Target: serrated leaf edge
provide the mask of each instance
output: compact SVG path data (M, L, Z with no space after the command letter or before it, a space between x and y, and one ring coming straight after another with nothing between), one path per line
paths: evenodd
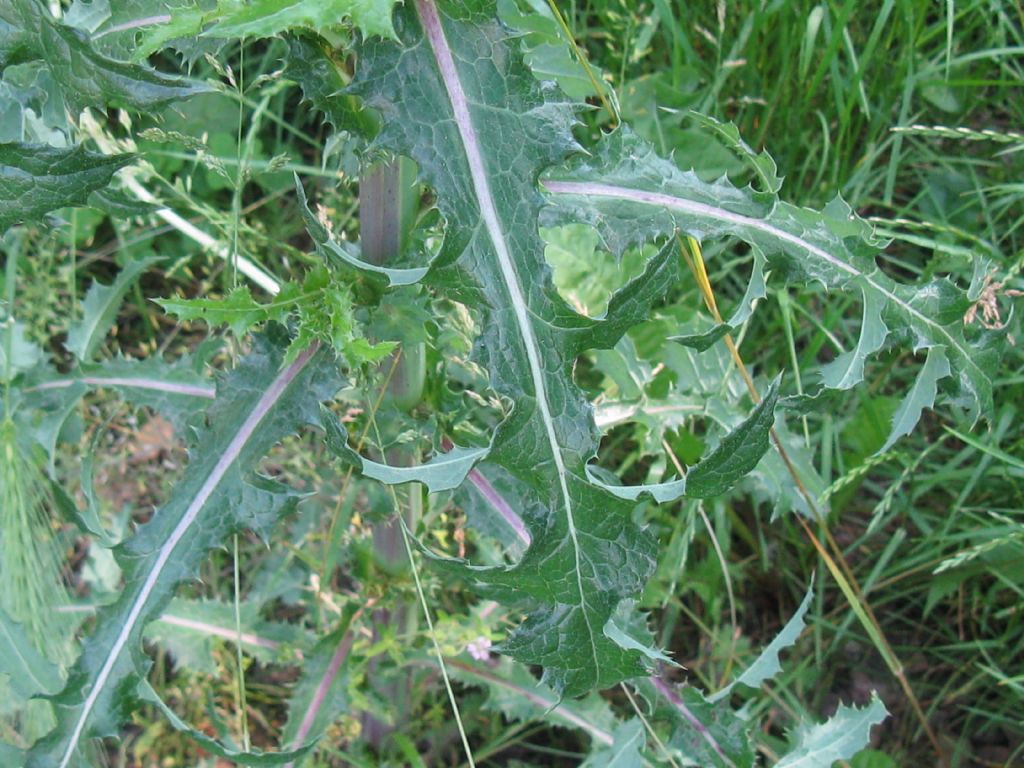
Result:
M723 208L662 193L652 192L611 184L588 182L545 180L542 185L549 193L593 197L603 197L671 209L681 213L710 218L739 227L755 230L775 239L797 247L809 255L821 260L854 279L859 279L891 301L902 310L946 339L951 348L956 349L966 365L980 375L985 376L984 372L973 358L971 350L964 347L946 328L918 310L876 281L868 274L833 256L823 249L800 237L775 226L763 220L729 211Z
M463 87L435 5L431 0L415 0L426 38L430 44L448 95L469 168L472 183L485 227L493 245L527 355L538 410L545 428L559 482L561 498L565 506L567 526L575 560L575 573L580 605L585 605L587 600L582 577L581 549L567 479L567 472L555 428L543 373L540 353L529 315L529 310L515 270L507 241L499 219L475 128L472 121L467 97ZM583 610L583 616L595 666L599 666L599 656L595 639L597 630L592 626L588 612Z
M97 701L126 645L164 569L175 549L261 422L289 385L303 369L319 348L319 344L313 344L279 374L253 407L249 415L216 464L166 541L162 544L141 588L100 669L82 706L66 748L59 763L59 768L68 768Z

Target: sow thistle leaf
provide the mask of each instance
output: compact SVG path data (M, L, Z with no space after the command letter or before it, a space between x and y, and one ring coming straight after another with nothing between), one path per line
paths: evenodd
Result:
M897 341L944 355L950 367L946 376L937 364L920 374L942 382L957 402L968 406L974 417L990 417L993 408L992 376L1000 358L995 334L981 331L969 341L964 332L963 314L968 305L967 296L946 280L935 280L919 285L900 284L883 273L874 261L881 243L873 239L869 228L838 197L821 212L790 206L771 194L736 188L725 177L710 184L655 154L653 149L624 126L600 142L591 155L548 175L542 183L551 196L546 218L554 223L584 220L597 228L614 253L651 238L682 231L699 239L732 235L765 251L770 269L783 275L787 282L819 282L828 290L860 293L865 304L861 332L856 348L822 370L822 389L847 389L862 381L865 360ZM894 426L892 440L912 428L923 407L933 406L935 388L922 382L912 405L905 408L903 423Z
M62 683L59 667L50 661L36 649L24 627L13 620L6 611L0 608L0 672L9 676L11 689L22 703L39 694L53 694L60 690Z
M76 117L84 108L107 104L140 109L151 108L209 90L207 86L167 75L153 69L112 59L97 51L83 31L54 21L40 0L0 0L0 24L7 22L16 33L18 61L41 60L49 70L70 112Z
M737 683L754 689L765 681L774 678L781 670L779 656L782 650L791 646L796 642L806 625L804 619L813 595L813 590L809 589L798 609L778 634L765 648L753 663L731 683L708 698L711 703L727 698Z
M796 731L794 748L776 764L776 768L818 768L830 766L838 760L850 759L859 751L869 744L871 727L880 724L889 714L877 694L873 694L870 703L862 709L840 705L836 713L824 723L811 725L803 724Z
M83 318L69 328L66 346L80 362L86 362L91 359L97 347L109 331L115 320L123 297L143 272L160 259L154 258L135 260L124 267L110 286L105 286L98 282L94 282L87 292L83 305Z
M15 223L37 220L45 214L62 207L86 204L89 194L109 184L115 172L132 161L131 155L109 156L91 152L79 146L69 149L57 148L42 144L0 143L0 233Z
M156 302L166 311L182 320L202 320L212 327L226 326L240 339L256 327L270 322L295 324L296 332L285 356L285 363L291 363L300 352L315 342L321 342L332 347L346 358L352 366L381 360L393 351L396 345L392 342L370 343L358 334L350 292L346 285L334 279L325 267L319 266L308 273L303 282L289 282L282 285L279 293L266 303L256 301L247 286L236 288L223 299L163 299Z
M255 0L251 2L236 0L219 0L214 8L194 2L178 8L169 9L169 19L147 31L134 56L137 61L146 58L172 40L198 36L217 39L266 38L297 30L321 31L342 27L347 21L367 35L395 39L392 16L395 0Z
M84 766L83 741L89 738L115 735L131 710L139 682L144 680L149 664L141 645L145 625L158 618L180 583L195 578L204 556L233 532L247 528L266 538L275 522L294 507L298 496L284 486L253 474L254 466L276 442L317 418L319 402L332 396L342 384L332 353L314 346L301 353L292 363L281 369L285 339L280 327L272 326L266 335L255 338L253 351L219 385L217 398L206 413L206 426L196 427L190 443L191 458L184 476L177 484L175 496L114 553L126 579L119 600L99 611L95 630L84 643L83 653L70 671L67 686L51 699L58 722L56 729L29 750L27 765L34 768Z
M363 44L351 92L380 114L382 124L373 146L416 160L424 182L434 189L446 226L445 243L425 279L457 300L472 302L484 319L475 357L490 374L491 386L514 406L493 436L488 460L508 472L523 490L515 504L529 531L531 544L519 562L510 566L474 566L456 559L434 558L439 568L471 580L481 593L525 610L526 620L508 636L500 650L521 661L544 666L544 679L561 695L571 696L644 674L655 651L616 641L606 630L620 602L638 594L653 570L657 550L652 536L632 521L633 504L592 481L586 467L596 453L599 436L588 401L572 380L572 367L581 351L612 347L627 329L644 319L678 277L678 257L671 241L647 262L643 273L613 295L603 318L585 318L565 303L554 288L536 223L543 202L536 181L541 171L579 149L571 134L573 109L550 84L539 84L520 58L517 42L497 20L492 2L440 3L416 0L396 12L396 28L402 45L376 40Z
M611 746L614 742L613 731L617 721L608 703L595 692L582 698L563 700L558 693L538 682L526 667L507 658L498 660L494 665L462 657L446 659L445 663L451 676L465 684L485 688L489 694L484 706L489 710L498 712L511 722L526 722L543 719L552 725L581 730L590 737L594 745Z
M395 35L392 23L392 16L395 0L256 0L250 3L226 2L218 3L218 22L203 34L215 37L266 37L297 29L320 30L338 26L347 18L367 36L377 35L394 39Z

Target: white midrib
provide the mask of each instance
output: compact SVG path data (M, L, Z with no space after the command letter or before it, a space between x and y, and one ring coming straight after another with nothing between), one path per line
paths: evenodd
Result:
M860 278L910 315L946 338L950 346L958 351L967 365L980 374L984 373L970 355L947 330L930 318L920 312L875 281L868 275L836 258L826 251L799 237L759 219L731 212L722 208L669 195L596 182L544 181L543 185L551 193L596 197L609 197L627 201L644 203L708 217L757 230L798 247L849 275Z
M124 649L152 593L159 581L163 570L177 546L207 502L227 471L237 458L263 419L319 347L315 342L278 375L261 397L225 450L170 535L158 551L156 559L135 599L127 616L83 704L66 749L59 764L59 768L67 768L75 752L93 709Z
M178 383L159 379L124 377L83 376L72 378L47 381L30 388L25 391L38 391L52 389L68 388L77 383L101 387L125 387L158 391L170 394L183 395L211 399L215 398L215 389L211 387Z
M549 404L538 345L531 322L529 309L515 270L504 231L500 222L465 93L435 5L433 0L417 0L417 9L447 91L466 156L481 215L494 248L526 351L538 409L542 419L556 469L566 513L568 530L575 558L575 571L580 603L595 664L597 660L596 637L587 610L581 567L581 551L567 481L567 475Z

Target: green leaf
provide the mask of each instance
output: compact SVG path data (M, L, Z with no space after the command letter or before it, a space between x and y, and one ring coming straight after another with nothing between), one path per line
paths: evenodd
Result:
M314 108L324 113L326 120L336 131L351 130L357 133L373 133L376 129L376 122L367 111L359 109L357 101L353 96L344 92L348 79L342 75L344 63L338 60L337 51L320 38L312 39L305 36L289 36L287 40L288 50L285 72L285 76L299 83L306 101L310 102ZM307 212L304 193L300 191L300 208Z
M45 6L38 0L0 0L0 18L8 19L20 29L20 57L24 60L41 60L49 70L70 112L76 117L84 108L111 105L145 110L210 90L208 86L166 75L156 70L112 59L97 51L83 31L54 21Z
M235 608L231 604L214 601L174 598L157 621L147 626L144 636L147 641L159 643L173 654L177 664L210 675L216 672L213 651L215 641L222 640L234 643L238 637L235 621ZM265 664L284 660L289 649L301 649L313 646L310 634L297 625L262 620L259 615L259 605L244 600L239 607L242 647L245 653Z
M514 565L479 566L435 556L435 567L466 578L486 596L521 607L527 618L498 649L521 661L544 666L544 681L567 697L646 673L653 651L619 643L605 631L620 602L638 595L653 569L656 550L652 536L633 522L633 505L592 480L586 468L598 449L598 435L589 404L571 376L576 359L582 351L612 347L630 327L643 320L678 278L679 260L671 241L647 261L641 274L613 295L603 318L591 319L576 313L555 291L537 225L542 201L535 182L541 171L579 149L572 135L574 111L550 85L538 83L519 55L516 42L494 16L492 3L447 4L416 0L396 13L400 45L374 40L361 46L351 92L379 113L381 126L373 147L414 159L420 169L422 182L432 188L445 223L445 242L424 280L456 300L472 304L482 317L482 331L474 355L489 373L491 386L513 406L494 434L488 460L511 474L523 491L514 503L530 534L530 547Z
M682 231L699 239L732 236L763 249L773 274L781 274L788 283L819 283L829 290L860 294L866 304L860 339L855 350L826 369L824 386L850 387L862 379L864 359L892 342L908 342L915 348L944 346L949 364L951 394L956 401L968 405L974 418L992 416L992 377L1001 355L996 333L983 331L966 338L963 315L968 306L967 296L945 279L914 285L901 284L884 274L874 261L882 244L873 238L870 228L837 198L820 212L792 206L766 193L755 194L736 187L724 178L707 184L692 171L684 172L660 157L625 126L602 140L591 155L564 169L549 173L542 183L551 196L545 222L584 221L598 228L611 251L619 253L632 244ZM905 426L913 427L912 416L920 411L908 411ZM918 376L935 376L936 367ZM921 396L931 388L922 381Z
M298 29L321 30L339 26L345 19L349 19L368 36L377 35L395 40L392 16L395 0L257 0L244 4L222 1L214 13L215 25L204 32L205 36L230 38L267 37Z
M222 299L208 299L204 298L190 299L175 298L154 300L168 313L176 317L180 321L191 321L200 320L212 327L227 326L237 338L241 339L252 329L268 320L282 322L293 307L295 300L286 298L282 300L276 299L266 304L261 304L254 299L248 286L242 286L234 289Z
M69 328L66 347L81 362L88 362L115 322L124 294L128 291L143 272L159 261L158 257L134 260L121 269L111 286L105 286L98 282L93 282L86 295L83 305L83 318Z
M282 744L293 745L307 742L312 734L322 734L349 706L348 686L350 681L347 664L355 636L351 629L351 623L357 611L351 603L344 611L338 627L324 637L305 655L301 675L292 693L288 706L288 718L282 733Z
M493 665L463 657L445 659L449 673L464 684L482 687L489 691L485 707L514 722L540 720L560 727L576 729L585 732L595 745L610 746L614 743L613 730L617 721L607 701L594 693L578 699L563 699L554 691L536 680L526 667L509 659L498 659Z
M594 753L582 764L581 768L633 768L644 764L642 752L646 744L646 735L642 721L637 717L620 724L615 729L613 733L613 744Z
M25 324L7 317L0 333L0 381L5 381L9 372L12 378L35 367L43 358L42 348L27 338ZM10 360L8 360L8 334L10 343Z
M296 187L300 208L303 215L307 231L317 247L318 251L341 267L354 268L378 279L383 278L387 286L391 287L411 285L420 282L427 274L429 268L386 268L360 259L358 255L352 252L349 244L341 243L332 238L327 230L310 211L304 190L296 175Z
M362 47L352 91L380 113L382 128L375 145L417 161L423 181L434 189L447 226L444 245L427 279L458 300L472 301L483 315L483 334L476 350L495 390L515 404L510 416L498 427L489 456L523 483L524 497L516 500L531 535L531 546L515 566L482 567L451 560L436 560L438 567L469 578L486 595L525 606L528 617L501 647L516 659L545 666L545 681L568 696L645 672L647 655L614 642L603 630L619 602L638 593L653 568L655 549L650 535L631 522L632 506L589 482L585 466L597 450L597 436L588 404L570 375L577 354L585 349L612 345L672 284L679 261L666 251L651 259L644 273L612 298L606 317L595 321L577 314L559 297L552 284L536 222L541 203L534 182L539 171L577 148L571 134L572 111L536 81L491 10L473 3L448 16L430 0L408 4L398 12L401 46L373 40Z
M53 694L60 690L63 684L59 668L42 655L33 645L23 627L12 619L4 610L0 608L0 672L9 676L11 691L23 702L40 694Z
M910 433L919 420L924 409L933 406L938 390L938 381L951 376L951 366L946 353L946 348L942 346L935 346L928 349L925 362L913 385L897 408L894 414L892 428L886 441L876 453L884 453L901 437Z
M360 28L365 36L378 36L395 39L392 17L395 0L256 0L244 3L237 0L218 0L216 6L191 2L178 8L165 9L159 22L146 31L132 58L138 62L169 44L184 38L218 39L227 40L242 38L259 39L302 30L314 32L335 30L350 24Z
M781 671L779 656L781 651L791 646L796 642L806 625L804 619L814 593L809 589L798 609L782 629L765 648L755 661L729 685L707 698L712 703L726 699L736 685L742 685L756 689L761 683L774 677Z
M564 92L576 101L583 101L596 95L594 82L588 76L583 64L574 57L570 44L564 38L562 30L545 0L525 0L529 10L522 10L517 0L498 0L498 13L504 23L521 33L520 39L525 61L539 81L555 81ZM598 87L607 93L610 89L601 71L591 63L591 68ZM615 94L608 94L611 99Z
M758 300L766 298L766 284L764 271L766 262L763 252L757 246L753 247L753 262L751 275L744 294L733 313L727 321L717 324L711 329L702 333L668 336L670 340L700 351L705 351L727 334L735 333L751 316Z
M669 748L695 765L719 768L754 768L755 754L749 735L751 723L732 709L728 701L711 701L698 689L688 685L674 686L659 679L649 678L638 683L639 690L654 709L655 718L670 723L671 728L667 744Z
M758 191L771 194L778 193L784 180L778 176L776 163L767 151L757 152L743 140L736 125L731 122L721 122L710 116L692 110L687 114L691 120L716 135L727 146L749 162L758 180Z
M143 679L138 684L137 693L139 700L155 705L177 731L184 733L206 751L241 765L250 766L273 766L286 764L290 765L310 751L315 745L314 740L295 749L277 752L249 751L231 746L226 746L207 734L191 727L176 714L162 699L147 680Z
M836 713L823 724L802 725L796 729L793 748L776 764L776 768L829 768L836 760L848 760L869 744L871 727L884 721L889 714L877 694L873 692L871 701L862 709L840 705Z
M86 204L89 194L108 185L115 172L132 161L132 155L109 156L90 152L80 145L69 149L61 149L42 144L0 143L0 233L15 223L38 220L45 214L63 207Z
M266 336L256 337L253 351L218 386L218 396L207 412L205 425L196 424L190 443L191 455L186 472L176 485L174 497L114 553L125 575L125 585L118 601L98 611L96 629L85 642L82 654L70 672L68 686L51 700L58 720L57 728L30 750L27 764L32 768L82 766L84 739L116 734L131 710L134 691L150 665L140 646L145 626L160 615L180 583L194 579L206 553L239 529L251 529L266 539L275 521L295 507L297 496L283 485L252 474L255 465L275 443L316 418L319 401L332 396L342 383L330 352L307 349L290 365L280 368L287 339L279 327L272 326Z
M348 445L346 432L335 414L323 408L321 421L326 433L327 446L347 465L356 468L366 476L389 485L416 482L423 483L430 492L441 492L459 487L475 464L487 455L489 448L466 448L455 446L450 450L438 455L421 465L407 467L386 465L362 457Z
M119 357L92 364L84 365L67 374L58 374L48 370L35 372L25 383L23 390L27 405L34 410L46 409L52 412L58 408L72 408L66 402L78 399L87 388L112 388L126 400L134 405L153 409L169 420L178 432L182 434L189 418L206 407L215 396L214 384L197 372L194 359L186 355L170 364L153 355L143 361ZM39 440L44 446L52 443Z
M635 486L601 485L619 498L636 500L647 493L657 502L664 503L685 496L696 498L706 498L724 493L754 469L768 450L770 431L775 420L774 410L778 397L778 378L770 387L764 398L745 421L724 436L718 446L687 473L685 478L669 482ZM591 469L590 476L593 483L601 482Z
M236 288L223 299L164 299L156 301L166 311L182 320L202 320L212 327L227 325L239 340L256 327L270 322L294 324L296 333L285 357L285 363L291 362L296 355L315 341L330 345L353 366L382 359L394 349L395 343L386 342L371 344L358 335L349 288L345 283L335 279L326 268L320 265L309 272L301 283L292 281L281 285L278 293L267 303L256 302L247 286Z

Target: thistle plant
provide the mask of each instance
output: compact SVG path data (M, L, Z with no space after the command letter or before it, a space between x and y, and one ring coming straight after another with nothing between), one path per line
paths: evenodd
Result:
M676 663L659 646L640 601L659 561L659 541L645 519L652 504L712 500L774 472L772 502L778 512L814 515L818 510L779 438L787 413L827 408L837 394L863 385L867 365L895 349L915 357L913 381L896 408L883 451L914 429L924 411L945 398L979 421L993 414L992 378L1005 343L999 328L966 327L962 318L983 288L983 269L966 291L946 278L903 283L882 271L875 260L887 245L838 197L821 211L787 204L772 160L743 144L734 127L697 117L725 137L758 179L756 188L676 164L627 126L589 131L582 119L588 107L530 69L518 38L487 0L418 0L396 3L306 2L164 6L134 20L111 16L88 34L48 15L36 0L0 0L0 17L16 34L18 59L48 73L69 110L109 105L147 109L209 91L208 86L158 73L140 62L167 45L194 59L233 40L286 39L285 72L364 167L358 239L309 206L329 190L296 176L295 198L315 264L306 274L273 278L266 298L243 286L220 298L164 297L159 305L176 320L229 329L245 354L212 384L201 367L147 360L97 360L99 346L126 291L153 262L135 260L110 287L94 283L69 337L70 371L39 364L7 379L22 394L49 393L59 413L71 413L85 390L99 386L166 415L182 428L190 455L184 474L152 516L112 550L124 576L117 598L100 608L60 691L47 691L57 725L16 758L32 768L85 766L90 740L119 735L136 702L147 701L208 752L245 764L297 763L313 752L332 720L354 700L342 670L359 647L352 626L371 616L380 624L408 614L409 606L330 605L322 596L338 562L327 554L312 589L334 613L319 643L308 643L281 751L248 750L189 726L153 690L143 640L183 586L194 583L207 556L247 530L268 545L283 536L303 494L258 469L280 442L311 426L347 478L412 489L411 516L388 488L389 519L371 525L378 560L408 559L435 655L417 660L441 669L469 761L474 759L449 677L518 691L531 706L560 713L595 739L591 765L640 764L652 753L719 766L754 765L753 725L730 706L730 695L754 689L780 672L780 652L800 637L811 594L755 662L714 691L669 685L662 674ZM714 370L714 345L737 332L767 295L767 285L815 285L858 302L861 321L855 345L817 368L801 392L773 372L757 380L764 397L733 391L689 405L707 418L706 451L696 456L632 483L601 465L599 414L575 375L578 362L634 343L629 335L674 298L684 276L681 246L716 240L744 243L752 265L738 309L726 320L675 328L664 337L698 371ZM104 189L134 158L22 142L0 146L0 161L23 183L3 193L5 226L34 220ZM2 431L4 515L4 574L41 562L59 573L61 561L41 515L49 480L16 452L9 405ZM556 289L540 230L583 225L610 258L640 265L613 291L599 317L583 315ZM473 644L472 661L447 662L419 572L464 585L511 624L493 649ZM459 375L475 411L451 414L443 406L458 401L443 380L456 361L425 359L424 330L374 338L375 320L396 307L441 328L451 319L438 307L453 308L476 333ZM864 708L841 708L832 721L800 728L782 765L826 764L853 756L887 712L875 694ZM378 371L402 367L391 389L400 430L416 431L421 451L368 450L362 437L380 433L377 398L359 436L349 434L340 401ZM36 637L53 630L36 611L44 597L25 584L25 596L9 610ZM452 546L440 509L454 495L478 546ZM112 545L95 511L70 505L69 515L97 547ZM636 716L617 719L595 692L622 686ZM353 565L353 573L401 582L401 574ZM385 196L385 179L417 194ZM61 65L65 54L84 64L84 76ZM234 641L242 647L241 609L236 606ZM492 650L504 658L496 672L487 665ZM326 547L342 541L332 522Z

